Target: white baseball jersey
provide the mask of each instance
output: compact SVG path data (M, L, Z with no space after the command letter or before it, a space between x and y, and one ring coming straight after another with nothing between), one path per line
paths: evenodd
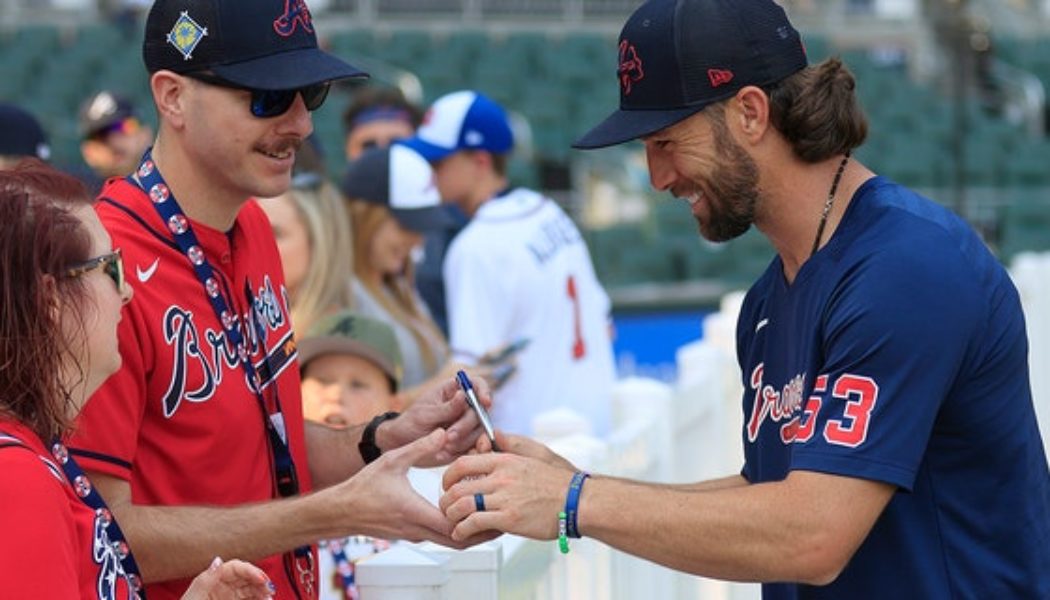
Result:
M574 223L552 200L530 190L516 189L484 203L464 230L452 241L444 265L451 345L458 360L469 363L489 350L527 337L529 345L517 355L518 370L504 386L494 393L493 420L498 429L531 435L533 416L558 407L568 407L589 418L597 436L609 432L611 396L615 375L609 324L610 299L597 280L586 244Z

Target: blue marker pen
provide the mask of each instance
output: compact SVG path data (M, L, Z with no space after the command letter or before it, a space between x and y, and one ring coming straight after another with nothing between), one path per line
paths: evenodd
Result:
M494 429L490 419L485 409L478 399L472 384L466 374L463 370L458 370L456 375L459 385L466 395L467 401L470 406L476 413L487 436L490 440L493 451L500 451L496 443Z

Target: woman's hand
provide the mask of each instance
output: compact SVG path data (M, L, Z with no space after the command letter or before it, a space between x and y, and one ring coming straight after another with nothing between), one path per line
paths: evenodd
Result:
M266 600L272 598L276 589L263 570L249 563L239 560L232 560L224 562L217 556L208 568L194 579L182 598L184 600Z

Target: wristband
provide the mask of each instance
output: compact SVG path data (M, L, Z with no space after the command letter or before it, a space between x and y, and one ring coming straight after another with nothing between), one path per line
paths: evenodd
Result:
M577 524L578 506L580 495L584 481L591 475L581 471L574 474L569 487L564 511L566 515L566 533L569 538L579 539L581 536L578 531Z
M374 417L364 429L358 447L361 456L365 464L369 464L380 457L383 452L375 445L375 439L376 431L380 425L386 421L398 417L400 413L391 411Z

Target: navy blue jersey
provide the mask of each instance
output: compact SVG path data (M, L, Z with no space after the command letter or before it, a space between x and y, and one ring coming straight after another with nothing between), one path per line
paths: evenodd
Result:
M1050 474L1031 399L1025 326L1018 295L1008 275L966 223L947 210L881 177L867 181L856 193L831 241L802 267L792 285L786 284L778 257L746 295L736 334L744 387L744 476L751 482L783 480L790 470L816 471L889 483L899 488L838 580L825 587L785 584L764 585L764 598L1050 598Z

